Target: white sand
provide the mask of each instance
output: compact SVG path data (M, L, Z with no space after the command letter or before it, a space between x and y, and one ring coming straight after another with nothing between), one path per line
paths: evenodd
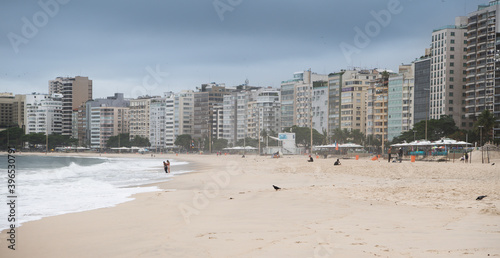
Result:
M380 257L500 257L500 157L497 153L490 157L494 165L477 162L475 151L472 164L432 162L417 162L389 163L385 161L357 160L341 160L342 166L333 166L334 159L319 159L309 164L304 156L295 156L278 159L253 156L225 156L221 157L196 155L163 156L193 162L199 172L178 176L173 180L159 185L161 192L138 194L135 200L115 207L45 218L38 221L29 222L18 228L16 251L7 250L7 235L4 230L0 237L0 257ZM273 189L273 183L283 188L280 192ZM481 201L474 200L480 195L489 195Z

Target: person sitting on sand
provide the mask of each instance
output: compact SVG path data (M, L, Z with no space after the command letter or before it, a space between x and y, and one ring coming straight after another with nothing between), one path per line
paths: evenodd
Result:
M311 155L309 155L309 159L308 162L313 162L314 161Z
M338 160L340 159L337 159L334 164L335 165L341 165L340 161Z

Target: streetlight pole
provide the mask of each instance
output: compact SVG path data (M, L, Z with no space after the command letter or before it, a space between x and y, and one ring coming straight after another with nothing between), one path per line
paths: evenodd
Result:
M310 67L309 72L309 83L311 87L309 101L310 99L310 140L311 144L310 153L312 156L313 140L313 110L312 103L313 89L312 76L312 72Z
M261 143L260 138L261 140L260 124L260 109L259 107L258 114L258 122L257 120L258 124L258 154L260 157L261 151Z
M428 138L428 122L429 116L430 96L430 88L425 88L424 91L429 91L429 94L427 96L428 101L427 101L426 106L426 110L425 127L425 139L427 142Z
M482 128L485 126L478 126L479 129L480 127L480 143L481 149L482 159L482 163L484 163L484 154L483 149L484 149L482 145Z

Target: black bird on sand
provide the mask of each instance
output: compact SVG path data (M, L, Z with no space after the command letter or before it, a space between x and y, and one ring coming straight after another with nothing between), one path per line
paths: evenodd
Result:
M281 189L281 188L275 185L273 185L273 188L277 191Z
M483 195L479 196L475 199L477 200L481 200L486 197L488 196L486 195Z
M492 165L495 165L495 163L492 163Z

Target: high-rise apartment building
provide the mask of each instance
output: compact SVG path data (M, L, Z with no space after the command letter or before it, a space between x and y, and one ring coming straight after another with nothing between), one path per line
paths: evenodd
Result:
M313 107L312 116L312 127L320 133L326 132L328 129L328 81L321 81L313 83L312 109Z
M187 134L192 135L194 131L194 95L195 93L191 90L184 90L179 93L175 94L174 113L174 131L175 137L180 135Z
M129 120L128 107L121 107L102 106L98 107L91 107L90 110L91 121L90 128L91 136L90 147L94 149L101 149L106 147L107 142L111 136L116 136L122 134L129 133L129 126L128 122Z
M62 134L62 128L63 94L38 94L34 93L26 95L25 110L26 110L25 123L25 134L36 133L43 133L48 135L53 134Z
M494 0L485 5L480 5L477 11L470 13L467 17L466 30L467 34L466 39L467 56L466 65L466 87L465 108L466 116L472 120L468 122L470 127L483 110L490 110L499 121L500 119L500 73L497 68L500 67L500 57L498 54L500 51L500 46L498 43L498 37L500 30L500 1Z
M414 113L413 109L414 87L414 64L409 65L401 65L399 68L399 73L390 77L389 79L388 94L388 140L390 141L395 137L399 136L403 132L407 131L413 128L413 119Z
M432 50L431 63L430 97L429 116L432 119L438 119L445 114L454 118L456 125L464 129L469 127L466 121L465 110L465 93L466 83L465 78L466 38L467 17L457 17L454 25L442 27L434 30L432 34L431 52Z
M337 73L330 73L328 76L328 99L329 97L328 104L328 135L332 135L335 129L340 129L341 94L342 85L343 81L343 76L345 72L344 70Z
M149 139L150 135L150 106L153 100L161 97L159 96L142 96L135 99L130 99L130 107L129 111L130 119L129 124L130 122L130 140L137 136ZM172 93L168 93L169 95Z
M25 105L25 99L26 99L25 95L20 95L18 94L14 96L12 93L0 93L0 128L6 128L16 126L20 128L24 128L24 119L25 113L24 109Z
M129 118L128 109L130 104L129 100L124 99L123 93L115 93L114 95L106 98L92 100L86 102L85 114L86 130L85 145L89 146L92 148L103 148L110 136L115 136L119 133L129 133ZM123 115L127 115L127 117L123 117ZM100 117L105 115L107 117Z
M58 77L54 80L49 80L49 94L63 94L62 102L63 100L62 119L62 135L67 135L72 136L72 116L73 110L79 107L87 101L92 99L92 80L89 80L88 77L83 77L78 76L74 77Z
M371 81L377 78L379 74L378 70L356 69L345 71L342 77L342 83L340 92L340 128L350 131L357 130L364 133L366 129L365 127L366 123L366 99L365 99L367 91Z
M431 72L431 56L424 56L414 62L414 74L415 78L414 85L414 115L413 120L414 124L429 119L430 92Z
M150 127L149 139L151 144L151 148L162 151L168 149L174 149L175 133L175 127L174 123L175 119L174 113L175 109L174 107L175 101L175 95L171 92L165 94L165 97L161 98L152 99L150 106L150 116L149 129Z
M389 72L382 72L375 80L370 81L370 85L367 90L366 101L366 129L365 136L373 135L377 139L383 142L387 141L388 135L387 136L388 128L388 96Z
M311 127L312 121L312 105L313 83L321 81L326 83L328 80L328 75L318 74L309 71L298 72L294 73L294 78L287 81L282 81L281 86L281 130L283 130L294 125L301 127Z

